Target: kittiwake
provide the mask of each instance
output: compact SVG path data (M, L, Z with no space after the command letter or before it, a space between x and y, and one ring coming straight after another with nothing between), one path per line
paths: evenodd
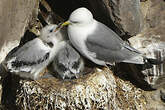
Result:
M63 43L57 54L56 54L54 59L53 62L53 67L55 72L59 74L58 75L63 79L65 79L78 78L82 73L83 75L84 65L84 61L82 57L72 46L69 40L68 41L64 41L61 43Z
M158 63L156 59L151 59L147 58L144 56L137 50L129 45L121 39L118 35L105 25L98 21L94 19L92 14L87 8L81 7L83 8L79 8L72 12L70 16L68 21L64 22L61 26L62 27L66 25L68 25L68 32L69 38L74 47L84 56L93 62L99 65L114 64L114 63L123 62L129 63L140 64L150 63L154 64Z

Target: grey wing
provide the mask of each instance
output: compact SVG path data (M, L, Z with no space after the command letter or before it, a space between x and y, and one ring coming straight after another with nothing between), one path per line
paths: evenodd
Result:
M56 56L57 61L58 59L58 63L65 65L65 67L69 69L69 66L74 65L75 62L79 60L80 56L78 52L73 48L69 42L70 41L66 42L66 43L63 48L62 47Z
M63 73L68 70L68 63L69 65L68 54L66 48L66 42L63 42L63 44L59 51L58 52L55 56L53 63L54 67L54 70L58 72L59 73Z
M21 67L25 67L25 66L29 68L30 68L34 65L40 64L41 63L48 59L49 55L49 48L46 47L40 39L37 38L27 43L21 47L11 54L6 57L6 61L4 62L6 62L9 69L17 69L15 70L20 69L21 71Z
M140 52L127 44L115 33L113 31L103 24L98 22L98 29L97 27L93 34L89 35L87 38L86 43L88 51L96 53L96 58L102 60L112 62L121 62L121 61L129 59L131 57L133 57L140 54Z
M67 41L64 47L60 49L60 50L56 56L55 58L57 65L61 66L60 67L63 71L67 70L76 69L79 67L80 61L80 56L78 52L72 47L69 41Z
M80 60L80 56L78 52L74 49L69 41L68 41L66 45L66 49L69 55L69 59L70 58L72 62L78 61L79 58Z
M78 74L82 72L84 68L84 64L82 59L77 51L74 49L69 41L66 41L65 44L58 52L55 57L53 62L54 70L54 71L58 73L58 75L60 75L63 79L67 78L71 78L76 77L76 79L79 75Z
M80 55L72 46L70 42L68 42L66 46L68 52L66 52L70 55L68 55L69 57L69 61L71 65L70 64L71 67L69 68L72 68L76 70L80 68L79 67L81 63L81 59L82 59Z

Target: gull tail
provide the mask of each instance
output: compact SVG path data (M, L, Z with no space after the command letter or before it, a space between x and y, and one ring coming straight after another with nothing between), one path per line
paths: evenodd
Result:
M152 58L148 58L141 56L138 56L131 58L127 60L124 60L123 62L137 64L143 64L154 65L158 65L164 63L164 59L163 61L156 59Z
M122 62L136 64L145 64L143 57L140 55L133 57L123 61Z
M165 60L162 61L157 59L149 58L145 58L145 63L148 63L154 65L158 65L163 63L164 61Z

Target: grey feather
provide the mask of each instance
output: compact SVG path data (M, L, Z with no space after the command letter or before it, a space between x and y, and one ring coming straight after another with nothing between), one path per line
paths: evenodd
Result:
M9 56L7 56L7 59L11 59L11 58L15 57L18 59L16 60L23 61L34 62L40 59L41 57L42 59L44 55L49 52L49 50L41 48L40 46L44 44L43 43L40 39L37 38L27 43L17 50L16 52Z
M64 41L64 45L59 51L55 57L54 62L53 60L53 65L54 69L59 75L62 79L68 78L70 79L74 77L76 77L77 78L81 72L82 72L84 68L84 64L82 59L78 52L72 47L69 41L67 42Z
M3 62L3 65L7 71L20 76L21 77L26 78L30 78L34 80L39 78L40 76L40 74L52 61L57 51L58 51L59 45L58 45L63 39L58 29L56 31L57 25L50 24L42 29L41 32L40 37L38 38L36 38L27 42L26 41L24 45L21 45L9 52L9 53Z
M126 62L131 63L142 64L144 63L143 60L141 53L137 50L130 46L126 43L115 33L106 26L103 24L99 22L97 22L97 26L98 25L96 29L92 34L88 35L86 42L86 44L88 51L96 53L96 58L100 60L102 60L106 62Z
M25 66L29 68L33 68L33 66L43 62L48 59L49 48L41 48L41 45L44 45L42 41L39 39L37 38L33 40L28 42L24 45L18 49L14 52L8 55L5 60L6 65L9 65L7 64L11 63L10 66L12 66L7 68L10 69L14 69L12 70L14 73L15 69L14 71L15 68L17 72L19 69L20 71L23 69L20 69L25 67ZM18 66L17 64L18 62ZM25 72L27 72L26 70ZM28 72L30 72L29 70Z

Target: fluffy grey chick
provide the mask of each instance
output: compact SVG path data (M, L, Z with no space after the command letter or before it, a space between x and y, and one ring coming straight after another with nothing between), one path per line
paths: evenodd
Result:
M48 25L41 30L41 34L39 38L36 38L26 43L15 51L9 53L5 59L2 64L6 69L7 71L20 76L20 77L33 79L34 80L39 78L40 76L40 72L47 67L47 66L53 59L55 55L60 47L60 43L63 39L63 36L56 29L57 27L57 25ZM56 30L56 33L55 31Z
M63 43L60 49L57 54L56 54L54 59L53 61L53 65L54 69L62 79L70 79L75 77L78 78L81 73L82 75L82 73L84 69L84 63L83 59L80 55L71 45L69 41L65 41L61 42Z

